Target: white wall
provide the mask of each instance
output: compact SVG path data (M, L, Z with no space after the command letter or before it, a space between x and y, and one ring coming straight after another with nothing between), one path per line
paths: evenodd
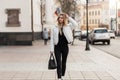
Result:
M42 31L41 22L41 15L40 4L41 6L40 0L33 0L33 23L34 29L33 27L34 31L34 32L38 32Z
M46 0L46 11L45 9L46 17L46 23L49 24L53 24L54 22L54 11L55 13L54 8L54 4L53 0Z
M31 0L0 0L0 32L31 32ZM15 9L13 8L20 8L19 22L20 21L21 22L21 26L19 27L6 27L7 18L7 14L5 12L6 9L13 9L11 8Z

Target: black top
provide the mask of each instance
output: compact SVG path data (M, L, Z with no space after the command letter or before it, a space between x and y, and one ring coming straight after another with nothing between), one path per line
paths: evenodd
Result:
M61 48L65 46L67 46L68 42L64 34L62 28L61 30L62 34L61 35L59 31L59 38L57 46L56 44L57 47L61 47Z

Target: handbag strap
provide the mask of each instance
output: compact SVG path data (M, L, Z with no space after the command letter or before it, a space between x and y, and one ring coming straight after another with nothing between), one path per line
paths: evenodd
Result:
M54 59L54 57L53 53L51 53L50 58L50 59Z

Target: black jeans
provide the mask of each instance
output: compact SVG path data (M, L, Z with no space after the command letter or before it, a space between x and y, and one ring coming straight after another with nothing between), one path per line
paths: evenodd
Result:
M54 50L55 48L54 52L55 50L55 55L57 63L57 74L58 78L62 78L60 77L65 75L66 67L66 63L69 50L68 45L62 47L56 46L55 46Z
M48 39L44 39L44 45L48 45L47 44Z

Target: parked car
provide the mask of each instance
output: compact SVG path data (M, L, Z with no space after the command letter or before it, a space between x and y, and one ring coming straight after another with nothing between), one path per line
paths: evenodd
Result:
M115 39L115 34L113 30L108 30L110 37L111 38Z
M89 33L89 37L88 38L90 43L93 44L96 42L103 42L104 45L106 41L109 46L110 42L110 36L107 29L105 28L95 28Z
M74 33L74 38L78 38L79 40L80 36L81 31L79 30L75 30Z
M87 30L82 30L80 36L80 40L86 39L87 37ZM90 32L91 31L88 31L88 35Z

